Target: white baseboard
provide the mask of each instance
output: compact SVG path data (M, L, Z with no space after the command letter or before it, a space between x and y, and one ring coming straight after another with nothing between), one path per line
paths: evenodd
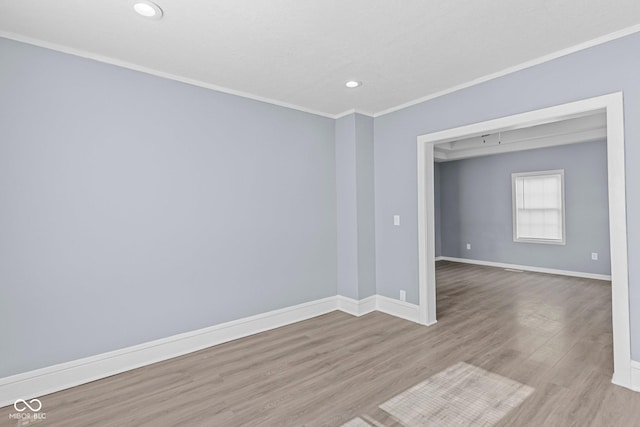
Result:
M185 333L122 349L35 370L0 379L0 407L11 405L18 399L31 399L165 360L183 355L226 342L308 319L333 311L337 309L356 316L360 316L377 310L413 322L419 323L419 306L380 295L374 295L359 301L342 296L329 297ZM640 391L640 362L631 361L631 388L636 391Z
M311 318L336 310L337 306L336 296L325 298L201 329L184 333L126 348L35 370L0 379L0 408L14 403L16 399L30 399L107 377L116 374L196 351L219 344Z
M419 306L414 304L383 296L376 295L377 310L388 314L414 322L419 323Z
M631 389L637 392L640 392L640 362L639 362L632 360L631 363Z
M377 308L377 295L374 295L361 300L357 300L343 296L337 295L337 309L347 313L358 317L371 312L375 311Z
M527 271L576 277L600 280L611 281L611 276L607 275L570 271L540 267L536 267L519 265L487 261L459 258L444 256L435 257L435 261L448 261L479 265Z
M419 306L414 304L379 295L374 295L361 300L357 300L342 296L338 296L338 309L354 316L360 316L375 311L379 311L414 322L419 323Z
M362 300L356 300L342 296L333 296L201 329L93 356L35 370L0 379L0 407L11 405L18 399L31 399L165 360L183 355L226 342L308 319L333 311L337 309L359 317L376 310L418 323L418 306L378 295L374 295Z

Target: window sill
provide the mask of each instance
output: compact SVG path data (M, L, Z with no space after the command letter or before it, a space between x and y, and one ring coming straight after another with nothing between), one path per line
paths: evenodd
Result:
M558 240L538 239L534 239L521 238L512 240L516 243L531 243L538 244L559 245L566 245L566 241L562 240Z

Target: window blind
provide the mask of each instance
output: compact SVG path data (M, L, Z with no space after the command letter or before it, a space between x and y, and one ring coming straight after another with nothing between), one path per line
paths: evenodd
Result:
M563 193L562 173L554 173L552 174L537 174L533 175L521 174L514 175L515 216L515 240L525 239L540 240L563 241Z

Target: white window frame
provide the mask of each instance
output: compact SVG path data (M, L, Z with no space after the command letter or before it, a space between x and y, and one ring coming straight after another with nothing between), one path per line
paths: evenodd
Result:
M566 243L565 205L565 188L564 169L554 170L514 173L512 175L512 212L513 234L513 241L519 243L531 243L546 244L565 245ZM548 175L560 175L561 216L562 232L562 239L523 238L517 238L517 214L516 191L516 179L520 177L543 176Z

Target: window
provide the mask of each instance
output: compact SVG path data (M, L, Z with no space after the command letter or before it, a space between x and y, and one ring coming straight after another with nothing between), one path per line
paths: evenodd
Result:
M515 242L543 243L552 244L565 244L564 203L564 170L518 173L512 174L513 208L513 238Z

